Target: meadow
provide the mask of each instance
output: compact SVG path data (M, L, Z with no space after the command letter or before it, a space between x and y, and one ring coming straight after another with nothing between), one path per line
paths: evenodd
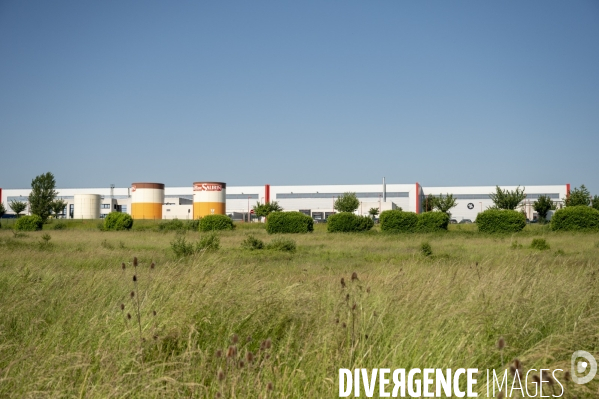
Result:
M251 234L267 243L273 240L260 224L238 224L235 231L219 233L220 249L176 258L170 244L179 237L195 244L204 234L197 232L158 232L156 222L136 222L132 231L116 232L98 231L96 222L68 222L63 230L53 230L50 223L41 232L14 233L4 224L0 232L0 397L39 398L330 398L339 397L339 368L473 368L503 371L519 359L523 369L563 369L555 374L564 385L566 398L598 398L599 377L584 386L565 381L573 351L585 350L599 357L599 234L553 233L545 226L527 226L523 232L506 236L480 235L474 226L451 225L447 234L383 234L376 230L358 234L329 234L325 225L316 225L313 234L286 235L298 245L294 252L242 249L242 242ZM481 397L487 397L482 372L477 389Z

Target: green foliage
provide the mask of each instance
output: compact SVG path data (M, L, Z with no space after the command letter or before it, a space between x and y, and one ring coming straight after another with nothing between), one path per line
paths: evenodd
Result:
M599 210L599 197L598 195L594 195L592 199L592 205L591 205L593 209Z
M420 246L420 253L425 256L431 256L433 253L430 243L426 242L422 242Z
M61 199L58 199L51 202L50 205L51 210L55 217L56 218L58 218L58 215L62 214L66 207L67 203L67 202Z
M193 243L188 243L184 235L177 235L174 239L170 244L173 251L176 257L180 258L182 257L189 256L195 253L195 249Z
M545 220L547 216L548 211L556 209L555 205L547 195L541 195L533 204L533 209L537 212L540 219Z
M208 231L229 230L234 230L235 226L231 218L226 215L207 215L200 219L199 226L199 230L204 232Z
M133 225L133 221L132 217L128 214L119 212L110 212L106 217L104 221L103 229L109 231L116 231L129 230Z
M216 233L213 231L201 237L200 241L196 245L196 252L205 251L217 251L220 247L220 239Z
M14 229L20 231L34 231L41 230L43 226L43 222L42 218L38 215L32 215L30 216L24 216L20 218L16 221L14 225Z
M355 193L351 192L346 192L336 200L335 199L334 205L334 209L340 212L355 212L358 208L360 204L359 200L357 198Z
M257 217L267 217L270 213L275 212L279 212L283 211L283 208L275 201L270 201L272 202L267 202L263 204L259 203L258 201L254 207L253 205L253 208L254 212Z
M307 233L313 231L313 220L311 217L299 212L274 212L269 215L266 225L266 229L269 234L280 233Z
M590 204L591 196L589 191L584 184L579 188L575 188L570 191L565 200L565 207L578 206L589 206Z
M433 210L434 208L435 202L435 198L432 194L428 194L423 200L423 211L425 212L429 212Z
M55 199L57 195L57 191L55 189L56 183L53 174L50 172L40 175L33 179L31 185L32 189L29 198L30 210L32 214L40 216L44 222L47 220L51 212L51 204Z
M294 240L287 238L282 237L278 237L274 239L268 244L267 243L266 249L287 252L296 252L296 244Z
M412 232L416 231L418 223L418 216L412 212L405 212L398 210L388 210L382 212L380 216L380 223L381 231L388 232Z
M514 210L500 209L488 209L483 212L479 213L476 220L479 232L492 233L512 233L521 231L526 225L526 217L520 212Z
M433 204L433 208L441 212L443 212L449 215L451 209L458 205L453 195L448 193L447 195L443 196L442 194L437 197L434 197Z
M525 188L520 189L519 185L516 190L512 191L507 190L503 190L498 186L496 186L496 192L489 194L490 197L494 203L494 209L515 210L522 201L526 198L526 194L524 192Z
M67 228L67 224L63 222L60 222L53 224L52 229L55 230L63 230Z
M374 207L369 209L369 213L373 219L379 214L379 209Z
M444 212L440 211L435 211L431 212L427 212L417 215L418 223L417 221L416 231L421 232L428 232L447 231L448 226L450 218L448 214Z
M263 241L255 237L254 235L250 234L244 240L241 245L242 249L253 250L259 250L263 249L265 245Z
M196 231L199 229L200 219L189 220L185 220L185 221L177 219L173 219L167 221L161 222L158 226L158 231L188 231L188 230L192 231Z
M583 204L578 206L570 206L556 211L551 220L551 228L555 231L599 231L599 211Z
M21 201L11 200L9 206L13 212L17 215L17 219L23 211L27 208L27 203L23 201Z
M0 219L6 212L6 210L3 203L1 201L0 203Z
M330 216L327 220L327 232L357 232L368 231L375 225L371 218L364 216L359 216L349 212L341 212Z
M531 247L533 249L541 250L541 251L550 249L550 245L547 243L545 239L541 238L536 238L532 240Z

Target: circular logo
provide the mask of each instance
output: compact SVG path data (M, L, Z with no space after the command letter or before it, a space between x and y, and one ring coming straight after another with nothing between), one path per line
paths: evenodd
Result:
M467 207L469 208L467 209L472 209L474 208L474 204L472 203L468 203Z

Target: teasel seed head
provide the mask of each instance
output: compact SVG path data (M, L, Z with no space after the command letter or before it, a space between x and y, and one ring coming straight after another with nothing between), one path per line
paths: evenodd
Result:
M499 350L503 350L505 346L505 341L503 337L500 337L498 341L497 342L497 346Z
M138 261L137 257L134 257L133 260L133 266L136 267L138 266Z
M352 282L356 280L360 280L358 278L358 276L356 272L353 272L351 278Z
M566 371L564 374L564 378L566 382L569 382L571 380L571 376L570 371Z
M342 277L340 281L342 288L345 288L346 286L346 284L344 278Z
M233 344L237 344L239 340L239 338L237 334L234 334L231 339L231 341Z
M252 341L252 336L250 335L246 338L246 342L248 342L248 343Z
M369 287L367 287L367 293L370 293L371 292L371 288Z
M155 264L153 261L150 266L150 269L154 269L155 268Z
M215 352L215 357L217 358L221 358L222 356L222 349L221 351L220 349Z
M345 322L343 322L342 325L343 328L346 328L347 326Z
M133 291L130 292L130 297L133 298L134 298L135 294L135 292Z
M516 369L520 370L522 369L522 365L520 360L517 357L513 362Z
M217 374L217 377L219 381L223 381L225 377L225 375L224 371L221 369L220 368Z
M274 388L274 386L272 382L269 382L267 385L267 389L268 391L272 391Z
M270 354L268 353L266 353L265 358L266 360L270 359Z
M122 302L120 306L121 311L123 311L125 307L125 306Z
M121 266L122 266L122 270L125 270L126 268L126 266L124 262L123 262Z
M536 383L540 383L540 379L538 375L537 376L536 374L532 376L534 382Z
M222 397L222 395L220 391L218 391L217 393L216 391L215 398L216 398L218 399Z
M237 352L237 351L236 347L232 345L233 346L229 346L227 353L227 358L230 358L235 356Z
M502 399L504 398L504 394L503 391L500 391L497 397L497 399Z
M339 324L339 318L336 318L335 320L335 324Z
M267 339L265 342L265 347L266 349L270 349L271 347L271 340L272 339L268 338Z
M239 368L244 368L245 364L243 360L240 360L238 364L239 366Z
M153 335L153 339L156 340L158 339L158 336L157 335Z
M510 366L510 374L513 376L515 376L516 372L517 369L513 366Z
M137 282L137 276L135 275L133 275L133 282Z
M348 301L349 301L350 297L349 292L346 296L345 300Z
M254 354L251 352L247 352L246 355L246 359L248 363L249 364L253 363L254 358Z
M353 312L356 308L356 303L353 303L352 310Z
M154 309L152 312L153 316L156 316L157 314L157 313Z
M127 313L127 319L129 319L129 321L132 317L130 313Z

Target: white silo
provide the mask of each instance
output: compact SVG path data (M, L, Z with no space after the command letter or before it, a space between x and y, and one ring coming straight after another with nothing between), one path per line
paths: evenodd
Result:
M74 210L73 219L100 219L100 212L101 196L98 194L74 194Z

